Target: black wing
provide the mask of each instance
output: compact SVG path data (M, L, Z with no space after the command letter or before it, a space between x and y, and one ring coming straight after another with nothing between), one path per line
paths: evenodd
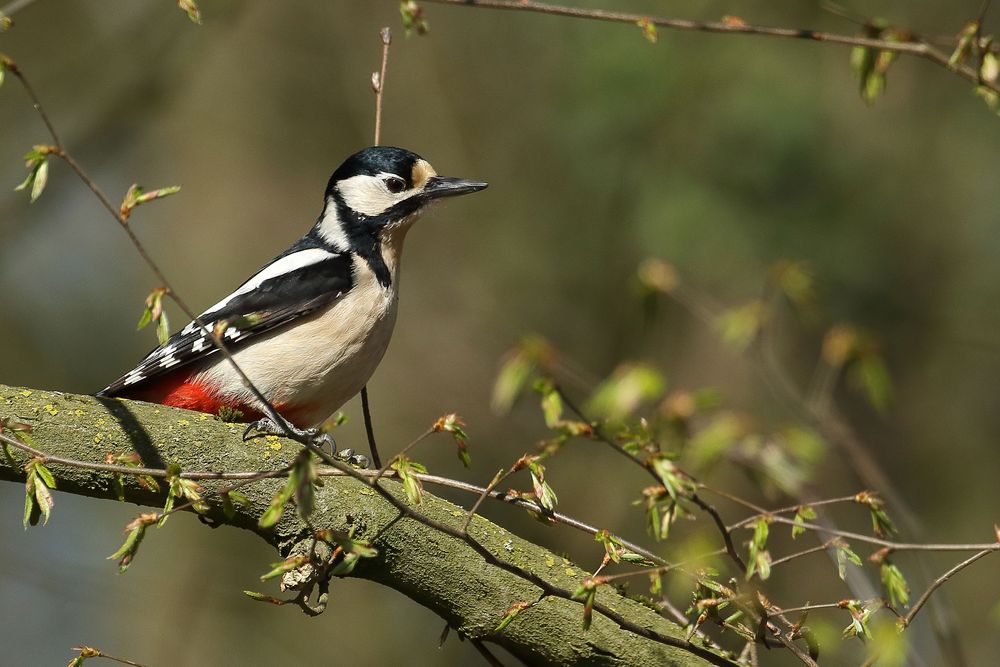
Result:
M99 392L97 396L114 396L125 390L140 387L153 379L219 352L211 343L210 332L222 327L221 335L229 350L237 349L256 336L329 305L348 291L353 284L352 257L349 253L338 253L315 247L288 252L262 269L226 298L199 316L205 328L201 330L194 321L190 323L145 357L134 369Z

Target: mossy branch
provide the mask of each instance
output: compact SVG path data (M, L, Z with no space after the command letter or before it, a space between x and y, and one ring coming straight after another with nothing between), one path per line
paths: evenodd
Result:
M411 519L399 519L399 512L364 483L352 478L326 478L311 518L312 527L346 531L353 528L356 538L370 540L379 551L378 557L363 559L351 575L388 585L436 613L466 637L500 644L530 665L692 665L727 664L723 659L705 655L702 647L676 648L641 637L597 613L589 630L582 630L582 605L552 595L520 613L499 632L495 630L512 604L539 600L541 590L523 578L488 563L467 544ZM242 425L226 424L208 415L148 404L0 385L0 417L31 424L33 444L48 455L99 464L108 453L138 452L147 467L163 468L175 462L183 469L220 472L276 470L289 464L301 447L290 440L270 438L242 442ZM586 576L582 569L478 516L469 525L469 533L497 557L533 573L559 588L575 590ZM251 530L284 555L309 535L306 526L291 511L270 531L257 526L282 480L268 478L242 489L250 502L228 519L216 500L207 516L217 522ZM60 492L117 501L114 473L49 463ZM682 630L646 607L605 586L598 591L598 600L631 622L656 633L681 638ZM443 524L461 528L466 515L462 508L425 492L419 511ZM125 477L125 501L155 507L163 506L164 496L141 486L134 477ZM0 480L23 481L25 455L12 449L13 460L0 456ZM382 483L403 497L397 481L384 479ZM200 481L209 490L226 482Z

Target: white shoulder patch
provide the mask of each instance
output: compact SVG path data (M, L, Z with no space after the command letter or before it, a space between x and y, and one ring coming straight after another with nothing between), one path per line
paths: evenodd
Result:
M327 200L326 205L320 220L317 226L318 233L329 243L342 252L347 252L350 248L350 243L344 231L336 210L336 205L332 198Z
M336 255L320 248L308 248L283 257L265 267L228 296L203 312L202 317L209 315L219 310L229 303L235 297L251 292L256 289L265 281L279 276L328 259ZM185 327L184 333L193 332L197 325L193 323ZM186 330L191 327L190 331Z

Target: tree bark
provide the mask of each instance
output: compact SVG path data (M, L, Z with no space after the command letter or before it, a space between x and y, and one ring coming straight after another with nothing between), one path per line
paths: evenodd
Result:
M552 595L517 615L502 632L494 632L508 607L519 601L531 602L540 598L540 589L519 576L488 563L463 541L441 533L410 518L405 518L367 485L352 478L326 477L317 495L317 510L310 520L315 527L355 531L355 538L372 540L379 556L362 560L351 575L388 585L438 614L466 637L500 644L529 665L688 666L730 663L698 646L687 649L665 645L630 632L596 611L589 631L582 628L582 605ZM176 462L186 471L256 471L282 468L292 460L301 447L293 441L271 437L242 442L243 425L224 423L210 415L138 402L11 387L0 384L0 417L32 424L35 447L48 455L98 463L108 454L139 453L146 467L161 468ZM478 516L470 525L468 533L498 558L533 572L560 589L574 591L586 574L582 569ZM254 532L284 556L309 533L291 508L273 530L262 530L256 524L284 479L259 480L241 489L251 503L236 507L235 517L227 520L216 497L211 497L210 519ZM61 492L117 501L112 473L48 463ZM635 624L660 634L683 638L681 629L640 603L621 596L610 586L601 586L596 599ZM464 509L426 492L418 512L459 529L465 516ZM162 508L165 495L142 488L133 477L124 477L125 501ZM0 480L23 481L26 455L10 447L13 459L0 455ZM381 482L401 497L401 488L394 479ZM232 482L199 482L208 489Z

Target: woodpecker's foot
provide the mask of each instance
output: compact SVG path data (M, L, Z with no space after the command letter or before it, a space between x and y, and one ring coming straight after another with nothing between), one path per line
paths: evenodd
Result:
M368 458L361 454L355 454L352 449L343 449L338 452L333 437L317 428L299 429L289 424L293 434L299 437L308 439L316 446L321 449L327 448L338 459L359 468L368 468L370 464ZM243 436L244 441L263 435L270 435L287 436L286 430L268 417L264 417L249 424L245 430Z
M368 457L362 454L356 454L352 449L349 448L338 451L334 456L338 459L358 468L368 468L370 464Z
M242 435L244 441L263 435L287 436L288 434L282 426L276 423L269 417L264 417L249 424ZM313 444L321 449L325 446L329 446L329 451L336 452L336 443L330 435L317 428L299 429L289 423L288 425L293 435L299 438L310 440ZM251 434L254 430L258 434Z

